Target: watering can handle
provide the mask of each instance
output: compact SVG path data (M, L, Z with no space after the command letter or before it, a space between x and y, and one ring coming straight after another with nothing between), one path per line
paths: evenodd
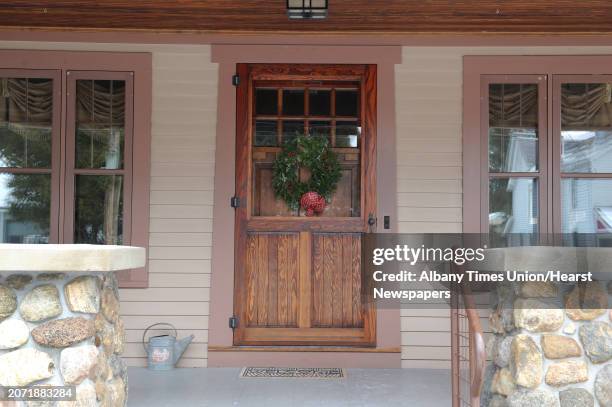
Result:
M174 336L178 338L178 332L176 328L171 324L167 323L156 323L146 328L143 334L142 341L143 348L147 351L147 348L145 342L146 336L148 332L148 331L157 326L163 326L170 327L174 332Z

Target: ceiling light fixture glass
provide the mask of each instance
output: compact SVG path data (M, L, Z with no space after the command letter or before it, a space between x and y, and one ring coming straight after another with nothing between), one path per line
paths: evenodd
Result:
M290 19L323 19L327 17L328 7L328 0L287 0L287 14Z

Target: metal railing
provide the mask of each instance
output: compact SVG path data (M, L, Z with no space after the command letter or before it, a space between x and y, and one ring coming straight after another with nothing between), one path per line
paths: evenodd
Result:
M479 314L469 287L462 285L455 285L452 290L451 305L451 333L452 391L452 407L479 407L486 363L486 354L484 336ZM464 272L459 266L453 265L454 272Z

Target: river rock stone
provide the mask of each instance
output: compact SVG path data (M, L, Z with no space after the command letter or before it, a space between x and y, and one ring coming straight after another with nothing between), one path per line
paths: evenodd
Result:
M514 315L514 320L517 327L525 329L532 332L553 332L557 330L563 325L564 319L564 315L562 310L551 305L535 299L519 299L515 302Z
M498 370L493 378L491 386L492 392L496 393L501 395L508 396L514 392L516 388L516 385L509 369L505 368Z
M577 357L581 355L581 349L577 342L572 338L559 335L542 335L541 340L541 345L544 355L549 359L562 359L572 357Z
M97 407L96 391L94 386L90 381L86 380L77 386L76 391L76 401L70 407Z
M66 276L66 274L64 273L42 273L38 275L37 276L37 281L47 281L45 282L52 281L63 280Z
M108 394L107 385L105 381L101 380L96 380L95 384L96 398L100 406L104 407L108 406L110 407L109 401L108 398Z
M569 318L576 321L585 320L593 320L604 314L607 310L608 306L608 296L603 286L598 282L590 282L585 285L576 285L572 291L566 296L565 303L566 312Z
M494 301L495 311L490 314L489 323L491 330L495 333L503 334L507 332L511 332L515 329L514 318L512 309L515 296L513 285L499 285L496 290L496 295L493 297Z
M108 398L110 402L110 406L117 407L121 407L125 406L126 402L126 389L125 382L120 378L116 378L107 383L108 389Z
M607 364L604 368L600 370L596 377L594 387L596 397L599 402L601 407L612 407L612 364Z
M49 354L32 348L26 348L13 351L0 356L0 386L26 386L30 384L53 376L55 366L53 361Z
M92 368L89 373L89 378L95 382L99 381L104 382L113 378L113 373L109 363L109 360L106 355L104 351L98 351L97 362Z
M65 383L73 385L79 385L84 379L88 377L90 370L96 366L98 355L98 349L92 345L87 345L85 346L73 347L64 349L61 351L60 360L60 370Z
M100 309L100 279L94 276L82 276L74 279L64 287L66 301L70 310L74 312L97 314Z
M101 302L101 309L103 314L109 322L114 323L118 320L119 314L119 303L118 299L115 294L111 288L105 288L102 293Z
M109 357L108 362L112 371L112 374L116 377L120 377L125 380L127 376L127 366L125 362L117 355L114 354Z
M497 394L492 396L487 407L506 407L508 406L506 398L504 396L498 395ZM480 404L483 405L485 404Z
M593 363L604 363L612 358L612 326L608 323L601 321L595 321L582 325L579 330L579 336L584 348L585 352Z
M44 346L59 348L63 348L82 341L95 335L94 321L79 317L75 318L68 318L51 321L39 326L32 331L32 336L37 343Z
M23 319L29 322L38 322L57 317L62 314L63 309L60 300L58 289L52 285L42 285L34 288L25 295L20 304L19 311Z
M554 283L548 282L525 282L520 285L520 296L526 298L553 298L557 297L558 293L558 287Z
M33 280L33 276L22 274L16 274L10 276L6 278L5 283L10 287L17 290L21 290L26 286Z
M494 363L498 366L502 368L507 367L509 363L511 355L511 346L514 336L507 336L497 342L496 350L494 350L493 357Z
M514 393L507 399L508 407L558 407L556 396L551 392L543 389L533 390L527 390L523 389Z
M17 307L17 298L15 292L10 288L4 285L0 285L0 321L12 315Z
M493 396L492 389L492 381L497 369L493 364L487 363L484 371L483 378L483 384L481 393L480 398L481 405L488 406Z
M568 335L573 335L576 331L576 325L574 322L570 321L569 320L563 328L563 333L567 334Z
M118 319L118 320L114 327L113 348L115 354L122 354L124 350L125 336L125 330L124 323L122 319Z
M543 361L542 356L536 344L530 336L522 334L514 337L511 347L510 369L513 375L515 381L518 385L529 388L536 388L541 382L542 377Z
M584 382L588 380L588 367L586 362L581 360L567 360L551 364L548 368L545 378L546 384L557 387L571 384Z
M95 342L97 346L102 346L107 356L109 356L114 353L115 345L114 343L115 339L115 329L113 325L108 322L102 314L98 314L95 319L95 330L96 334L95 338Z
M8 319L0 323L0 350L13 349L19 347L28 342L30 332L28 327L23 321L16 319Z
M560 407L594 407L594 397L586 389L578 388L572 388L560 392L559 395L560 403Z

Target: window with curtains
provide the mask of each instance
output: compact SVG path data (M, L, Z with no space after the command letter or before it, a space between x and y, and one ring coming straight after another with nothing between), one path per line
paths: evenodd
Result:
M10 70L0 70L0 243L52 243L126 244L130 242L130 231L132 167L133 74L125 72ZM66 104L66 113L62 116L62 99ZM62 74L66 85L62 88Z
M488 233L500 243L505 242L507 236L522 234L528 237L538 233L597 234L612 232L612 76L602 75L481 75L481 147L481 180L486 192L481 195L481 232Z

